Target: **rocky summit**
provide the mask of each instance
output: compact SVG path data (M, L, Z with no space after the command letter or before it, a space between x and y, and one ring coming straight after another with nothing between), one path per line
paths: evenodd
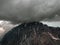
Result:
M60 43L60 28L58 27L51 27L46 25L39 22L31 22L29 23L25 23L18 25L20 26L15 27L5 34L5 35L1 41L1 45L60 45L59 41Z

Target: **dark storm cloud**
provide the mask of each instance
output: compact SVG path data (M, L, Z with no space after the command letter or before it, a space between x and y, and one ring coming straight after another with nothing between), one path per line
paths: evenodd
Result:
M44 19L44 21L54 22L52 21L56 22L59 22L60 20L60 16L59 15L55 15L54 17Z
M27 22L35 21L39 21L43 20L47 18L47 19L51 17L54 17L56 12L60 10L60 0L0 0L0 18L1 20L5 20L12 21L14 23Z

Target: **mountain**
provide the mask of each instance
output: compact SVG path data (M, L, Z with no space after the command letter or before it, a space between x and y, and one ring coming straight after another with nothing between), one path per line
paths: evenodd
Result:
M1 45L60 45L59 41L60 43L60 28L58 27L51 27L46 25L39 22L31 22L29 23L25 23L18 25L20 26L15 27L8 32L6 33L1 42Z

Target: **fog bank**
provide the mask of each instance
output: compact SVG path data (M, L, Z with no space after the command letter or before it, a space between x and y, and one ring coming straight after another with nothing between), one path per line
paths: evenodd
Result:
M51 18L52 17L53 18L57 13L58 12L59 12L60 8L60 0L0 0L0 19L2 20L6 20L10 21L14 23L22 23L20 22L24 23L22 22L28 22L39 21L43 20L47 18ZM59 13L58 13L58 14L59 14Z

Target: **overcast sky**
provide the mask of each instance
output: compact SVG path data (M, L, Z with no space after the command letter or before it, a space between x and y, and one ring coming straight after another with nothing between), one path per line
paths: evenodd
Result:
M60 21L51 21L53 22L46 21L42 21L43 24L47 24L49 26L56 27L60 27Z
M57 14L58 11L59 13L60 7L60 0L0 0L0 19L3 20L1 19L11 21L14 23L28 22L35 21L47 20L50 21L60 21L60 16L56 17L56 13L58 16L60 14Z

